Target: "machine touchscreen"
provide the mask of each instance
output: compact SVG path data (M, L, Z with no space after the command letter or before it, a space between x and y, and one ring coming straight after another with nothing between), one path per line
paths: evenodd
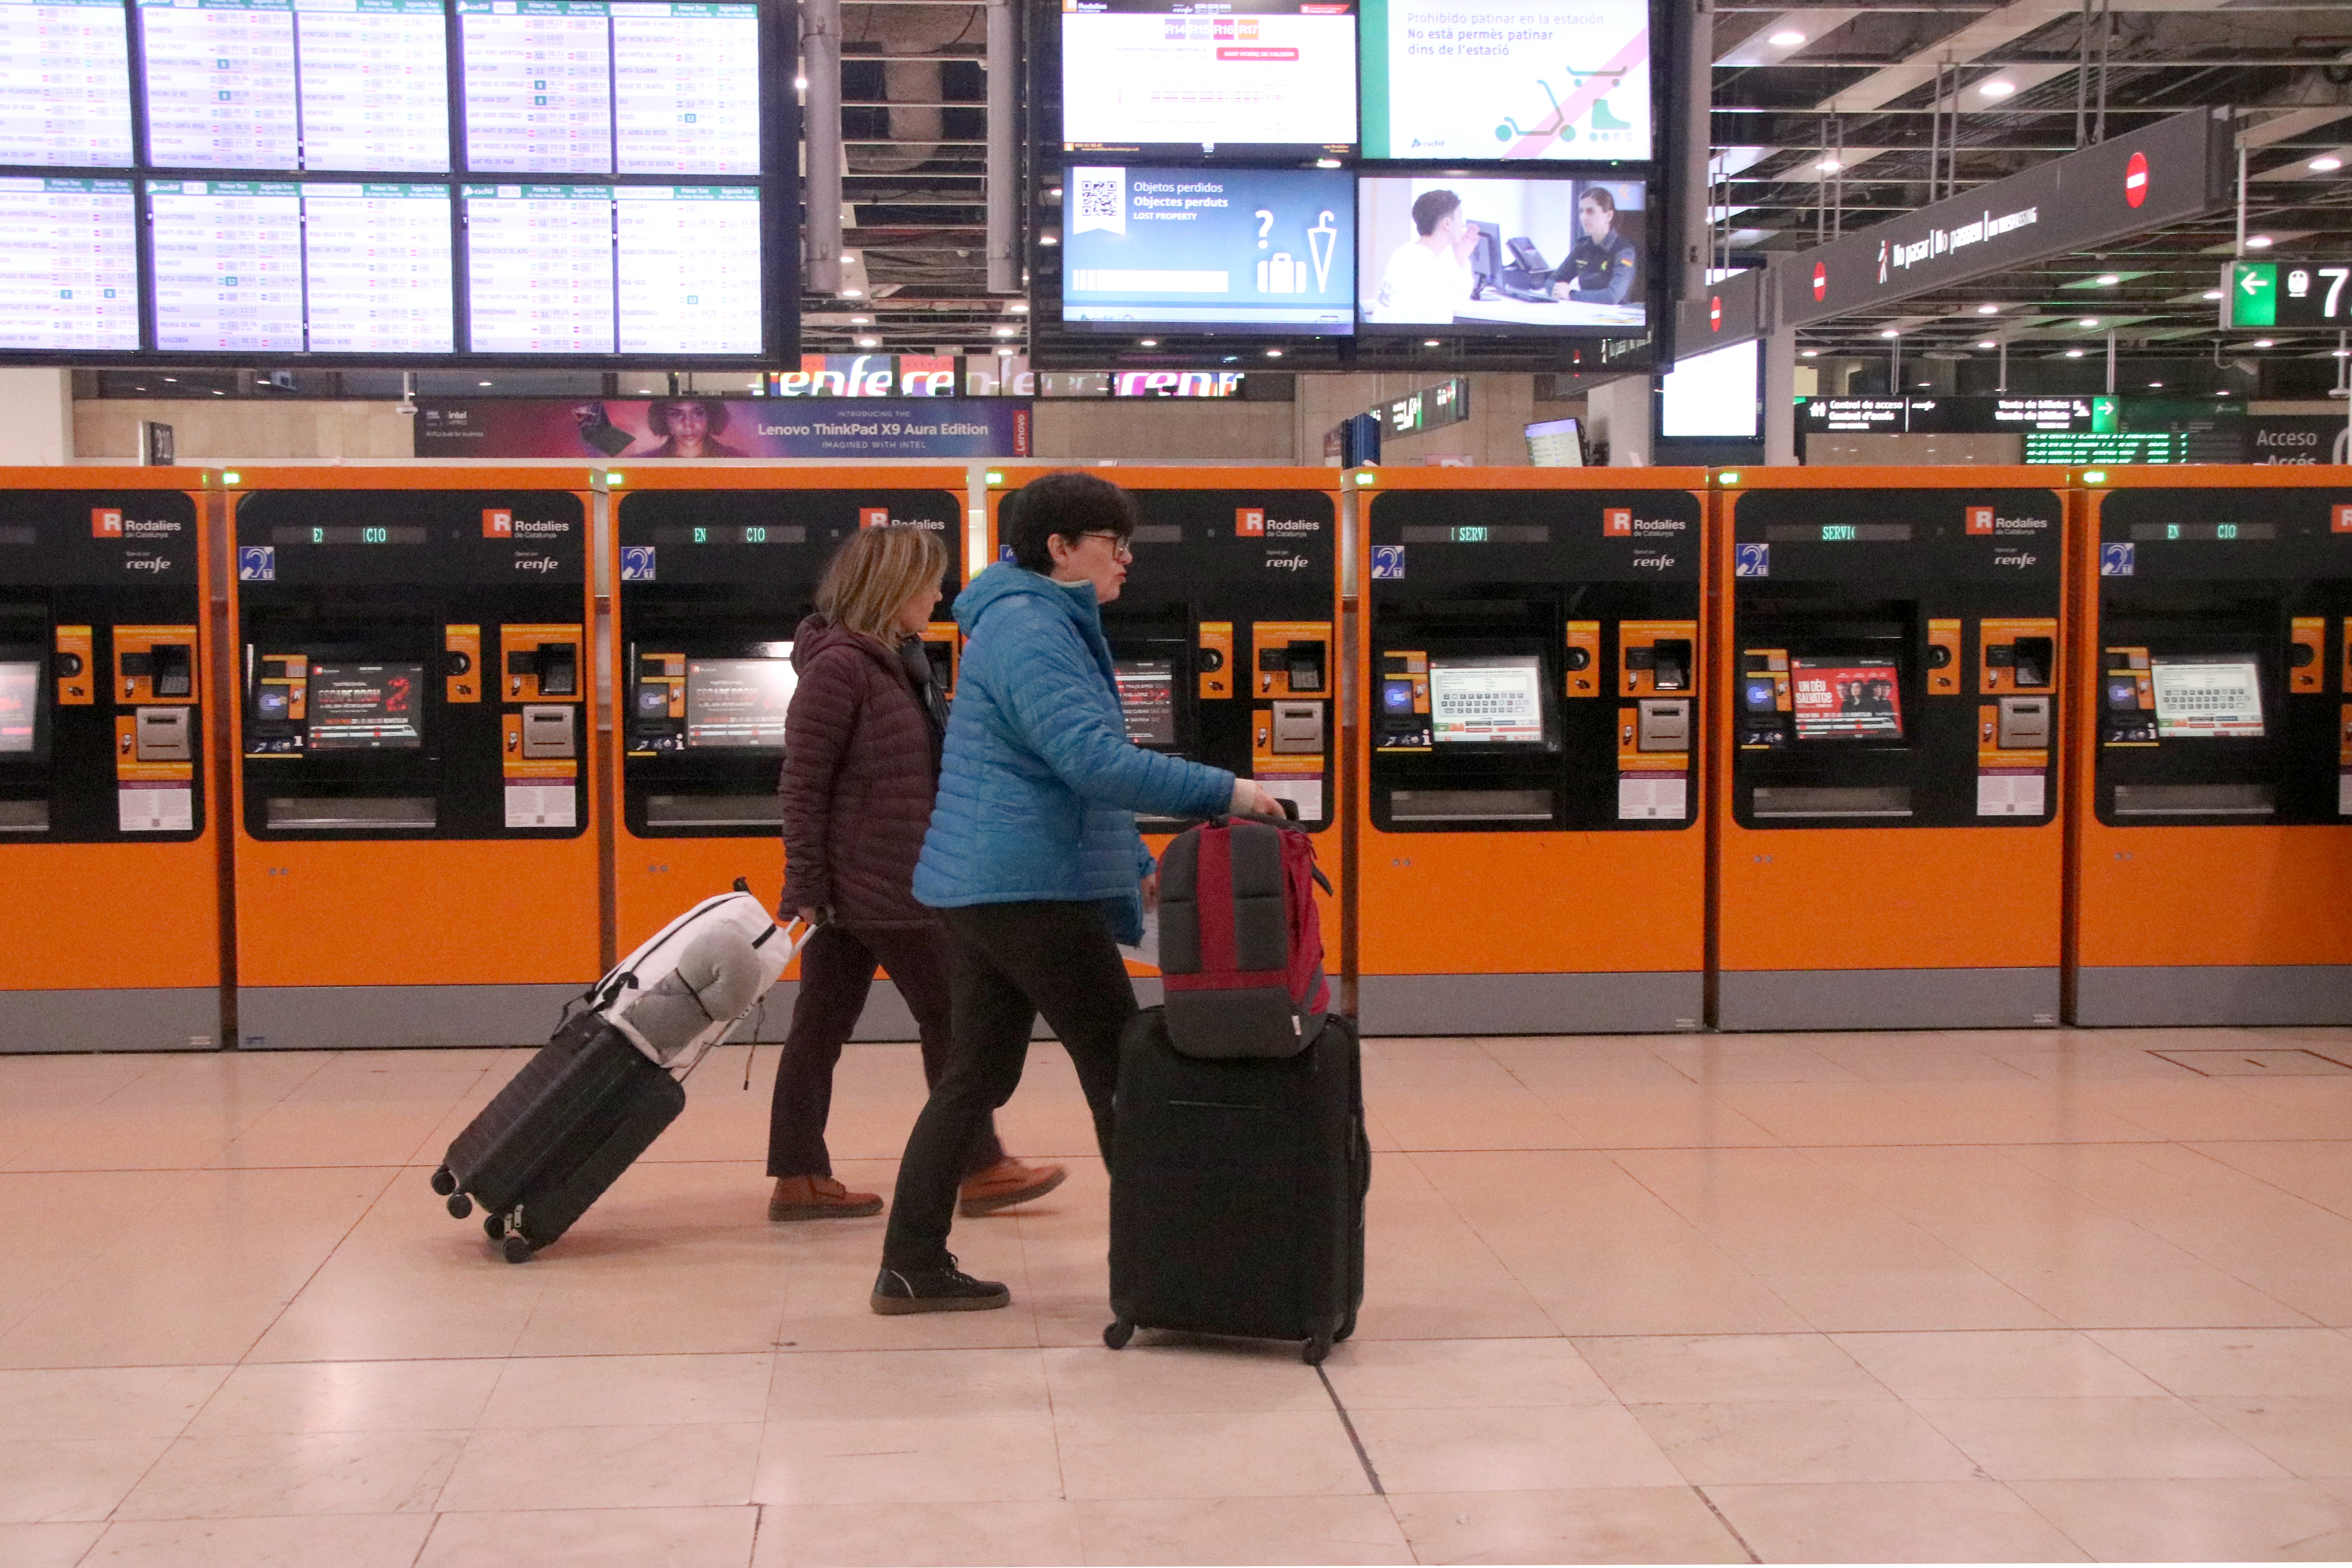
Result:
M422 747L419 716L425 668L420 662L383 663L320 662L313 666L308 684L309 747L312 751L394 749L413 750Z
M41 664L36 661L0 660L0 754L26 754L35 752L37 706Z
M1166 659L1122 659L1114 661L1114 674L1129 741L1141 746L1172 749L1177 743L1173 662Z
M1541 658L1536 654L1447 658L1433 655L1429 661L1429 693L1433 740L1435 744L1544 743Z
M1832 740L1903 740L1905 731L1901 706L1899 668L1893 661L1853 655L1791 658L1791 704L1796 739L1801 742Z
M2264 729L2257 661L2251 653L2202 656L2156 656L2150 662L2158 739L2189 736L2262 738Z
M797 672L788 658L688 659L687 666L687 745L690 748L763 748L780 750L785 745L787 711L797 684Z

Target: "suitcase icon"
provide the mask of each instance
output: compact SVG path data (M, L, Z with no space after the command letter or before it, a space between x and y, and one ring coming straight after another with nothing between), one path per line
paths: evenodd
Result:
M1274 294L1301 293L1306 291L1305 268L1297 263L1289 253L1276 252L1270 258L1259 260L1256 268L1257 289L1260 293Z

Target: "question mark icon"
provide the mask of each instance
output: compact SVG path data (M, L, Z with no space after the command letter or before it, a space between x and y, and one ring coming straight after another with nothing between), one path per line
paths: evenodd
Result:
M1260 248L1268 248L1268 237L1275 216L1270 210L1262 208L1256 210L1254 216L1260 221L1260 237L1258 242Z

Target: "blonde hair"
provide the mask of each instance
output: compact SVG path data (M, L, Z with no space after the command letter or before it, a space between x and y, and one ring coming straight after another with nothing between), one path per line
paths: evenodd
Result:
M815 593L815 607L835 625L895 647L899 635L893 625L898 610L909 597L944 576L948 562L947 551L933 531L917 525L893 524L859 529L832 557Z

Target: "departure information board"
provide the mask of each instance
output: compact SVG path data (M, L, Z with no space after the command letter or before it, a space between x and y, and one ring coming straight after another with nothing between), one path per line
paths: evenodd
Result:
M0 342L48 351L125 351L139 347L136 227L131 183L122 179L0 178L0 231L10 236L6 267L0 269Z
M479 173L606 174L614 169L609 6L599 0L459 0L465 64L464 97L467 167Z
M450 168L446 21L442 0L295 0L303 169L316 171L447 172Z
M202 352L259 351L303 352L299 186L283 182L158 181L148 184L154 257L156 346L160 349Z
M450 192L446 184L310 183L302 186L307 347L312 353L449 353L455 346Z
M126 167L133 156L126 24L121 0L0 0L0 164Z
M609 186L530 185L466 187L471 335L470 349L477 353L611 353L614 346L613 193Z
M291 170L299 166L292 0L137 0L145 71L146 118L151 162L167 167Z
M615 190L619 350L625 353L756 353L761 335L761 203L755 187L624 186Z
M751 5L616 3L611 5L614 117L619 172L671 174L752 174L760 172L758 11Z

